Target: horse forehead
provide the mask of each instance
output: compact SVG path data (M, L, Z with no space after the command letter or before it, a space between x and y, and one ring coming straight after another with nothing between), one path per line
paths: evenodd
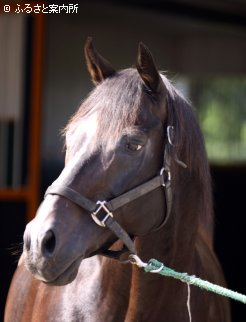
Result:
M73 127L72 126L66 134L66 143L68 147L72 146L75 142L81 143L81 140L83 140L83 145L85 145L85 143L90 141L94 138L95 138L98 128L98 117L97 113L90 113L90 114L82 118L76 122Z

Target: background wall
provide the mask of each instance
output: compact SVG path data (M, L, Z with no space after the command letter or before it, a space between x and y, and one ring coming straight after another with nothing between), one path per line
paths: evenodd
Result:
M58 132L66 123L68 119L78 106L82 98L86 96L88 92L92 87L85 65L83 53L83 46L87 36L92 36L99 51L117 68L121 69L135 64L137 46L139 41L143 41L151 50L159 68L175 79L183 75L187 76L230 75L241 75L246 73L246 29L224 24L210 23L169 14L136 8L106 4L85 3L80 5L78 14L61 14L48 16L47 23L47 36L45 66L43 130L42 156L46 159L61 160L62 140L58 140Z

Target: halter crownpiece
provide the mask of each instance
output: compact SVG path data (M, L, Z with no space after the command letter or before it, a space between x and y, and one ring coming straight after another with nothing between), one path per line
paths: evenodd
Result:
M52 185L46 190L45 197L49 194L62 196L68 199L80 207L91 213L91 216L95 223L101 227L107 227L122 241L131 254L137 254L133 241L128 234L114 218L113 212L121 207L158 188L159 187L164 187L166 202L166 215L159 227L151 231L151 232L159 230L165 225L169 218L171 213L172 203L171 174L171 158L168 152L168 143L172 147L174 147L173 143L174 127L172 126L167 126L167 133L168 142L164 150L163 166L160 171L159 175L140 185L108 201L104 200L95 202L87 198L76 191L68 187L60 185ZM175 161L183 167L187 167L184 163L175 157ZM106 251L106 255L114 258L119 256L108 255L115 253L112 251ZM123 251L115 252L117 253L122 253Z

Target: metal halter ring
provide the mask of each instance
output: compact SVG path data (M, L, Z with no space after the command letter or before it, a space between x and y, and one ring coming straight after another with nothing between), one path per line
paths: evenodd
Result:
M91 215L96 224L102 227L104 227L106 226L105 223L109 217L112 217L113 219L113 215L106 206L105 204L108 203L105 201L97 201L97 203L99 206L95 211L91 213ZM97 216L97 215L102 208L106 213L106 215L101 221Z
M167 176L167 181L165 182L164 180L164 184L161 185L165 187L167 182L171 182L171 173L168 169L167 171L164 167L160 170L160 175L163 176L163 173L166 172Z

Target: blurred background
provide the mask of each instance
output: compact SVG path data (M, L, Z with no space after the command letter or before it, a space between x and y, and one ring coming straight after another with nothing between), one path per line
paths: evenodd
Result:
M142 41L151 49L159 69L163 71L193 103L204 134L213 178L215 213L215 247L224 270L229 287L242 293L246 293L245 270L246 215L245 192L246 168L246 4L244 0L149 0L95 1L91 0L78 3L77 7L64 8L60 13L36 14L33 9L38 10L37 3L31 4L32 12L28 13L24 2L7 1L10 7L4 7L5 3L0 0L0 214L1 268L0 283L1 287L0 310L2 316L8 288L21 251L22 236L26 223L33 217L45 190L58 175L64 165L63 142L60 132L92 87L86 68L83 53L83 46L87 36L92 36L97 49L117 68L122 69L134 65L138 42ZM233 302L232 307L233 321L238 322L245 321L246 310L243 304ZM38 4L46 7L52 3L47 1ZM71 5L71 1L64 1L60 4ZM21 7L23 12L14 12Z

